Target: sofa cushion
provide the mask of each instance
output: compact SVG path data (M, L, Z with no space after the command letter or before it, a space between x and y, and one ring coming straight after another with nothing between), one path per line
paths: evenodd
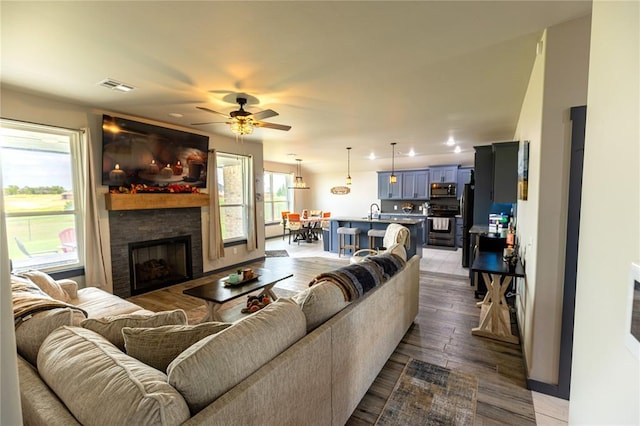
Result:
M153 313L143 309L137 305L101 289L96 287L89 287L78 290L76 299L72 299L70 303L81 308L86 311L89 318L119 315L131 313Z
M152 328L136 328L124 327L122 331L126 353L146 364L164 372L171 361L188 347L207 336L217 333L232 325L230 323L214 322L207 322L202 324L192 325L171 325Z
M53 298L60 301L66 302L70 302L70 297L56 281L49 275L43 272L35 270L24 272L20 274L22 276L27 278L37 285L40 289Z
M307 328L307 332L311 331L345 307L348 306L350 302L345 301L343 293L338 286L330 282L325 281L314 285L294 296L293 299L301 308L306 318Z
M169 383L177 389L185 399L194 415L210 403L249 376L305 335L306 329L305 317L298 305L290 299L281 298L254 314L215 335L204 338L185 350L169 365L167 370Z
M128 314L95 318L89 318L81 322L81 327L91 330L103 336L121 350L124 351L124 339L122 335L122 328L126 327L137 328L143 327L145 328L169 325L187 325L187 320L186 313L180 309L171 311L167 311L149 314Z
M180 424L189 418L189 410L182 396L167 383L167 375L123 353L101 336L87 329L64 326L51 333L43 343L38 356L38 371L45 382L56 394L78 421L84 425L144 424L173 425Z
M45 338L54 330L64 325L73 326L78 326L86 317L81 311L69 308L56 308L35 313L30 318L23 320L15 330L16 345L18 353L27 361L35 366L39 349Z

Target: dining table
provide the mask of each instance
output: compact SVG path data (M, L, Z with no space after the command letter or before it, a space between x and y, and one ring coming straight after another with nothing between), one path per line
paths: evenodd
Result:
M318 233L319 235L320 225L323 219L320 217L312 216L314 217L300 218L300 222L303 230L302 237L306 242L313 242L319 240Z

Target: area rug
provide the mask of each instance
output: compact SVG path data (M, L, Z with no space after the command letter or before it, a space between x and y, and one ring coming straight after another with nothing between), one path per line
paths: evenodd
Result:
M375 425L474 425L477 398L478 380L474 375L462 373L414 359L410 359L400 376Z
M289 255L287 251L285 250L266 250L265 253L265 257L289 257Z

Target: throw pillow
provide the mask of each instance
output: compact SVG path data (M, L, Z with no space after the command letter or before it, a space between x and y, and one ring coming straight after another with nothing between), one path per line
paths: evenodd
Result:
M161 371L165 372L169 363L190 346L205 337L220 332L232 324L217 322L208 322L196 325L171 325L152 328L138 328L124 327L122 331L126 353L144 363Z
M138 328L142 327L146 328L163 326L168 325L187 325L187 319L186 314L182 309L160 312L153 314L127 314L97 318L90 318L83 321L80 325L84 328L89 329L103 336L121 350L124 351L124 339L122 333L124 327Z
M167 375L123 353L101 336L84 328L63 326L52 332L42 344L37 361L37 369L42 379L63 403L81 425L180 425L189 419L190 415L188 407L183 397L167 383ZM48 407L52 425L59 422L54 411Z
M29 279L39 287L43 291L54 299L65 302L70 302L70 297L64 290L51 276L43 272L35 270L31 270L23 273L21 275Z
M168 383L175 387L185 399L193 415L256 371L300 339L304 337L306 332L306 320L300 308L291 299L281 298L254 314L236 323L231 327L215 335L209 336L197 342L178 355L167 368Z

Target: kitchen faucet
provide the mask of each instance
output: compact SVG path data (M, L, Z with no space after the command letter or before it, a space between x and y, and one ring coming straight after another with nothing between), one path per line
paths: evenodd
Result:
M371 220L373 216L373 207L375 206L377 208L377 212L380 213L380 208L378 204L376 203L372 203L370 206L369 220Z

